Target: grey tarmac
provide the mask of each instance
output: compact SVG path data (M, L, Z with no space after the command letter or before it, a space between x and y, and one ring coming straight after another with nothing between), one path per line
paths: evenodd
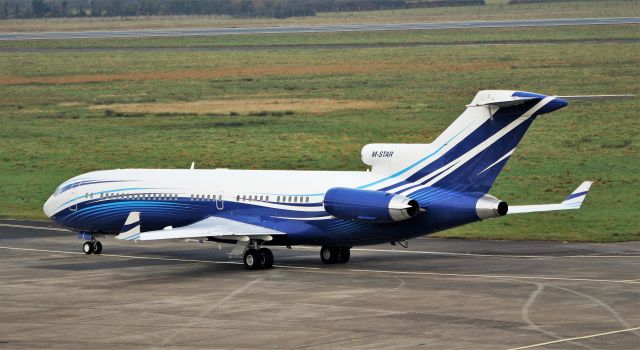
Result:
M334 348L539 349L638 349L640 340L640 242L600 244L584 243L454 240L429 238L412 240L408 249L385 245L352 248L352 261L343 265L322 265L317 247L273 248L277 266L270 270L246 271L238 258L227 258L231 246L177 242L122 242L109 238L102 239L104 250L102 255L84 255L75 234L40 221L0 220L0 349L29 348L73 349L204 348Z
M8 32L0 33L0 41L33 40L77 39L124 38L173 37L255 34L319 33L385 31L412 30L466 29L471 28L506 28L529 27L545 27L574 25L599 25L636 24L640 23L640 17L615 17L611 18L579 18L557 19L516 20L494 21L475 21L424 23L359 24L319 25L293 26L232 27L200 28L182 28L160 29L128 30L78 31L38 32Z

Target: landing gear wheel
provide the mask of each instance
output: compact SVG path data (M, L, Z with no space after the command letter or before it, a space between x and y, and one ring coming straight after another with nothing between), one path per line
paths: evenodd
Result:
M323 246L320 251L320 256L323 263L328 264L332 264L338 262L339 248L333 247L329 247Z
M272 267L274 262L274 259L273 254L270 249L266 248L261 248L257 251L262 257L262 268L267 269Z
M88 241L86 241L83 245L83 252L88 255L92 254L94 251L94 246L92 242Z
M339 252L337 262L340 263L346 263L349 261L350 257L350 248L348 248L342 247L344 248L339 248Z
M247 250L244 255L243 261L246 268L250 270L255 270L260 269L263 265L263 258L261 254L255 249L252 248Z
M94 254L99 254L101 253L103 248L102 245L100 241L95 241L94 246Z

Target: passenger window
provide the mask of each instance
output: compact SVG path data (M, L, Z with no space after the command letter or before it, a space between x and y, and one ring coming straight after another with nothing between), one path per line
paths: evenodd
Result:
M280 202L280 196L277 196L276 202Z
M298 197L296 196L294 196L294 203L298 203L297 202Z
M263 201L263 196L261 195L259 199L261 201Z
M268 202L269 202L269 195L268 197L267 195L265 200Z
M306 203L309 203L309 197L306 197Z

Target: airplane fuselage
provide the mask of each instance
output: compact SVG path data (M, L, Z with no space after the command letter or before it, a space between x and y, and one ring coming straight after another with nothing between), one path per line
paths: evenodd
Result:
M475 214L475 202L466 204L467 210L445 206L440 208L432 202L428 211L409 221L390 224L377 224L334 218L326 212L323 205L324 195L328 189L337 187L367 188L379 181L381 175L362 171L295 171L275 170L123 169L87 173L73 178L62 184L44 206L45 213L58 223L73 230L101 234L118 234L130 212L140 212L143 231L160 230L167 227L182 227L211 216L227 218L288 233L267 243L287 245L306 244L350 246L403 240L481 219ZM459 199L454 203L477 200L477 196L447 191L450 199ZM443 191L433 187L432 192Z

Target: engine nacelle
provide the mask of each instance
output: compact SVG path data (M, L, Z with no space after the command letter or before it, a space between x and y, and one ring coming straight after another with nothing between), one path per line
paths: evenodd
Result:
M406 220L417 216L420 211L419 205L416 201L406 197L385 192L358 189L348 188L331 188L326 192L323 203L326 212L335 217L343 219L355 220L379 223L386 223Z
M479 198L476 204L476 213L478 217L482 220L506 215L508 211L508 207L507 203L496 198L490 195L484 195L483 197Z

